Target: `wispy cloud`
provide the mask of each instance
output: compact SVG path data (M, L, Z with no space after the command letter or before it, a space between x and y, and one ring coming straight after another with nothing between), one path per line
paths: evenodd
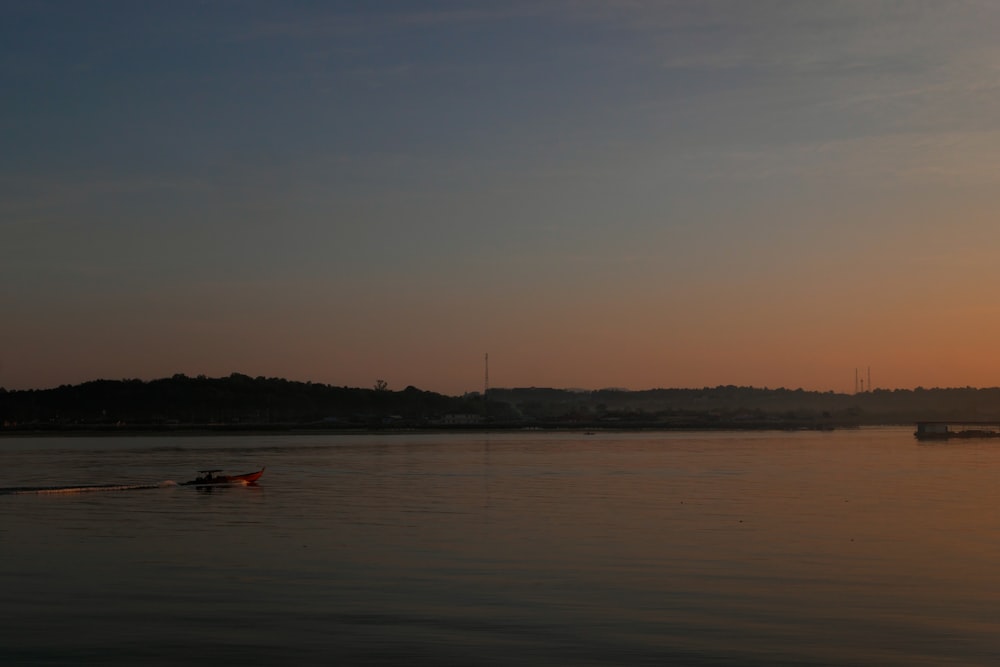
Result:
M909 132L826 141L806 142L755 149L721 149L688 151L682 161L689 167L688 178L709 181L760 183L769 181L791 183L805 181L836 183L841 187L864 184L887 188L902 187L1000 185L1000 130L956 131L936 133Z
M348 34L385 32L406 28L418 28L488 23L541 16L550 11L536 3L506 3L496 6L464 6L442 7L431 4L398 10L386 9L373 5L364 10L352 11L332 11L318 15L314 14L252 21L237 28L231 35L232 39L241 41L283 38L294 39L332 37Z

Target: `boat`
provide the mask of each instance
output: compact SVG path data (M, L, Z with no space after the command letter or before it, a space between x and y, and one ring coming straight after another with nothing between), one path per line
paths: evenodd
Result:
M235 475L219 475L215 473L223 472L221 469L199 470L200 476L188 482L180 483L184 486L202 486L234 484L251 485L255 484L265 471L266 467L262 467L259 471Z
M956 422L934 421L919 421L914 436L919 440L947 440L951 438L1000 438L1000 422L994 421L970 421Z

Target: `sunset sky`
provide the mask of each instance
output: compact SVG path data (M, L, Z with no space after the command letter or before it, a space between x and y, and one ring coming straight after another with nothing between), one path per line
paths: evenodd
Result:
M738 385L853 391L855 368L870 368L876 388L1000 386L1000 4L991 1L557 0L343 2L16 0L0 5L0 388L44 388L90 380L240 373L369 388L376 381L454 394L483 388L483 354L490 353L490 385L633 389Z

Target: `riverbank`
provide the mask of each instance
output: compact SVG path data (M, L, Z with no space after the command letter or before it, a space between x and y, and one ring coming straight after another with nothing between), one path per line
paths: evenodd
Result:
M287 434L291 435L389 433L438 432L443 433L537 431L598 433L603 432L658 431L828 431L859 428L859 423L806 423L795 421L718 421L714 422L684 421L646 421L638 422L590 423L586 422L568 423L522 422L465 424L403 424L357 425L277 424L151 424L141 425L79 424L31 424L0 428L0 436L115 436L160 435L178 436Z

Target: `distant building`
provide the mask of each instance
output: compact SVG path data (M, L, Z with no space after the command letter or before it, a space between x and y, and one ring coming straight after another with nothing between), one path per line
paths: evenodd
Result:
M437 422L442 425L470 425L482 423L483 419L481 415L475 414L446 414Z

